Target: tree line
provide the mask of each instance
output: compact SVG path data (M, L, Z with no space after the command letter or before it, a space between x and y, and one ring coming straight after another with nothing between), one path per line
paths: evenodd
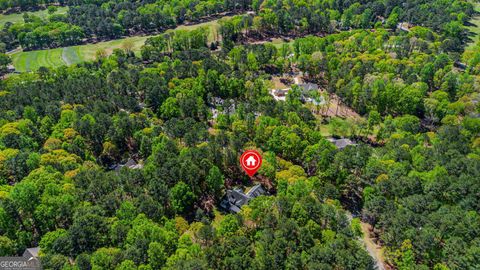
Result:
M198 22L202 19L225 12L239 12L249 8L250 1L240 0L204 0L200 1L186 0L177 0L173 1L128 1L124 2L110 1L90 2L92 1L78 2L73 1L66 14L54 14L44 19L24 13L24 22L12 24L8 23L4 25L0 35L2 42L8 51L19 46L27 50L52 48L82 43L86 41L117 39L126 36L138 34L162 32L185 22Z
M66 2L70 5L67 15L53 15L44 20L32 15L25 15L24 23L6 24L0 33L1 40L8 50L21 46L28 50L66 46L83 43L85 38L93 40L108 40L143 33L158 33L186 22L196 22L224 12L244 12L251 9L257 14L223 23L222 32L225 39L235 42L242 31L253 37L281 35L301 35L319 33L331 33L338 30L348 30L354 28L370 28L379 23L384 23L387 27L395 28L399 22L407 22L430 27L435 30L444 32L451 48L459 48L466 38L464 25L474 13L473 5L469 1L457 0L453 3L442 1L429 1L419 9L414 1L400 4L394 2L370 1L364 4L339 1L289 1L279 4L275 1L230 0L226 1L216 0L177 0L173 1L128 1L124 2L108 1L76 1Z

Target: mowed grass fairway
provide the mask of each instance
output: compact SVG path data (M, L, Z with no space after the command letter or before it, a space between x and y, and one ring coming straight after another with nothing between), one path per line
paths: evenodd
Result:
M107 54L111 54L114 49L118 49L123 47L123 44L129 43L133 45L132 50L136 52L140 52L140 48L145 42L148 37L133 37L105 42L100 42L96 44L91 44L68 47L44 50L21 52L14 53L12 56L12 61L17 71L23 72L28 71L34 71L43 66L46 67L56 67L64 65L70 65L79 63L85 61L94 60L96 56L97 51L104 50Z
M52 66L61 65L65 63L62 59L62 54L63 48L58 48L58 49L35 51L23 53L22 52L13 54L11 57L15 67L17 70L22 72L25 71L36 70L42 66Z
M8 15L0 14L0 27L4 27L2 26L7 22L15 23L19 22L23 22L23 14L25 13L14 13ZM49 15L47 9L33 12L27 12L28 14L37 16L43 19L47 17ZM57 11L53 14L66 14L68 10L68 7L58 7Z
M125 44L129 44L134 52L139 56L141 48L149 37L153 37L154 35L150 36L138 36L104 42L60 48L44 50L20 52L16 52L11 55L13 64L17 71L23 72L34 71L43 66L46 67L58 67L64 65L71 65L87 61L95 60L97 52L103 50L108 56L116 49L121 49ZM192 30L201 27L205 27L209 29L209 42L216 40L219 27L218 19L213 21L192 25L181 25L174 29L166 31L187 30Z

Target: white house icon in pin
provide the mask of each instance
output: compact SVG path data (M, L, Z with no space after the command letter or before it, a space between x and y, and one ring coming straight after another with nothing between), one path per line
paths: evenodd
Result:
M253 157L255 156L251 156L246 160L246 164L249 168L250 167L256 166L257 160Z

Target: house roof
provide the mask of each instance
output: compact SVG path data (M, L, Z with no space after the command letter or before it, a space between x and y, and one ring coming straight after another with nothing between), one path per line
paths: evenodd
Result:
M349 145L354 145L354 143L349 139L340 139L335 142L336 147L340 149L342 149L348 146Z
M320 96L319 100L314 99L309 97L304 98L305 102L311 103L318 106L318 105L322 105L326 104L326 101L324 97L322 96Z
M460 69L464 70L468 68L467 64L463 63L459 61L455 61L454 64L454 66Z
M229 190L231 191L227 191L227 196L230 203L234 205L241 206L248 203L248 202L250 198L243 193L242 191L236 190Z
M246 196L252 199L257 197L266 193L262 186L259 184L258 184L253 187L247 192Z
M136 161L130 158L123 166L127 167L129 168L137 165L137 163L135 162Z
M290 89L289 88L287 89L273 89L271 90L271 94L276 101L285 101L286 99L286 95Z
M407 22L400 22L399 24L398 22L397 28L403 31L410 32L410 28L414 26L413 25Z
M279 96L283 96L287 94L290 89L291 88L286 88L288 89L276 89L272 92L276 95Z
M297 85L303 89L301 90L308 92L314 90L318 90L319 88L320 87L316 84L312 83L301 83L303 84L299 84Z
M38 256L40 249L39 247L35 247L31 248L27 248L24 252L23 255L24 258L29 258L36 257L34 258L38 257Z
M342 149L348 146L349 145L355 145L355 144L352 140L345 138L339 139L329 138L328 140L334 144L335 144L336 148L341 149Z
M210 109L212 113L212 117L213 119L217 119L219 114L219 111L215 108L210 108Z
M130 169L141 169L143 168L143 164L138 163L134 160L132 158L128 158L130 159L124 164L118 164L111 167L112 170L119 171L124 167L126 167Z
M231 205L229 208L229 210L235 213L239 213L241 210L241 208L240 208L235 205Z
M242 206L247 204L252 199L262 195L266 194L266 192L260 184L257 184L250 189L246 194L240 189L237 188L232 190L228 190L224 199L221 201L220 206L225 209L230 211L236 213L240 212Z

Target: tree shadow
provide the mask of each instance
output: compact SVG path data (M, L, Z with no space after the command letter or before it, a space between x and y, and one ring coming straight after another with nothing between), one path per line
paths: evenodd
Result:
M479 34L474 32L470 30L467 31L466 39L466 43L469 43L478 41ZM479 28L480 26L477 22L477 24L470 22L468 22L464 24L465 26L475 28ZM480 15L476 15L476 16L480 16Z

